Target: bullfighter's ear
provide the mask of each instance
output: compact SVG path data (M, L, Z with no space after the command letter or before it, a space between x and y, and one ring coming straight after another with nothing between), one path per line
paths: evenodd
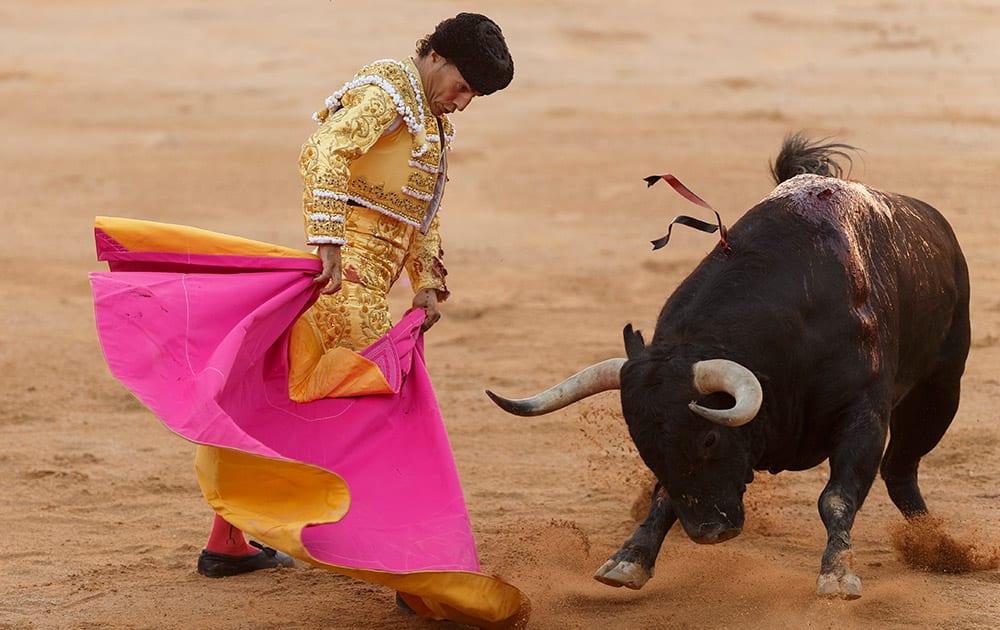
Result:
M630 360L636 357L644 350L645 346L644 340L640 331L633 330L631 323L626 325L623 331L624 341L627 356Z

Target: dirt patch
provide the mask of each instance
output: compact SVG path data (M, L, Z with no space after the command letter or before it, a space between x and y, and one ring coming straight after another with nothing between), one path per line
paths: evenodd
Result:
M891 531L893 546L897 554L907 565L921 570L944 573L963 573L973 571L986 571L1000 568L1000 543L989 540L984 532L980 531L966 536L961 539L957 538L947 531L945 523L941 518L930 516L919 516L896 526Z

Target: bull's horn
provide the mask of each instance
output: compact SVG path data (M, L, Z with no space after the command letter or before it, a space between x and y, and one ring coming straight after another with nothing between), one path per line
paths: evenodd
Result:
M713 422L724 426L735 427L748 423L757 415L762 403L763 395L760 383L754 374L747 368L733 361L722 359L714 359L696 362L692 367L694 387L702 395L718 392L727 392L736 400L733 408L721 410L704 407L692 401L688 407L698 415Z
M627 359L621 358L606 360L591 366L570 377L561 383L533 397L519 400L512 400L501 397L489 390L485 392L496 404L509 413L522 416L533 416L545 414L562 408L596 393L614 389L620 389L620 369Z

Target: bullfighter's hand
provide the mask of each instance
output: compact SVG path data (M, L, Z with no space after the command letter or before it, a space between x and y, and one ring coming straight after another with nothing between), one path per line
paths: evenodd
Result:
M315 277L314 282L323 287L321 294L332 294L340 290L342 282L342 269L341 246L332 244L319 244L317 253L323 265L321 273Z
M419 308L425 311L426 318L421 327L421 332L425 332L431 328L440 318L440 312L438 306L438 297L436 289L423 289L415 294L412 303L414 309Z

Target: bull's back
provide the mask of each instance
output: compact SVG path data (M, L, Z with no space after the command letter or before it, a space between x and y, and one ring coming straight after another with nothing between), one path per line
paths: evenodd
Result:
M922 201L898 195L888 195L889 202L895 210L896 221L895 228L904 246L898 251L897 290L899 309L899 331L897 399L913 385L931 374L946 371L956 378L963 372L970 344L969 299L969 279L967 265L956 236L947 221L936 209Z
M844 268L849 294L844 298L858 329L857 341L871 358L873 374L890 374L899 395L945 362L964 362L968 346L968 270L956 237L944 217L930 205L908 197L879 192L857 183L828 177L801 175L779 185L769 198L782 200L781 206L817 229L817 246Z

